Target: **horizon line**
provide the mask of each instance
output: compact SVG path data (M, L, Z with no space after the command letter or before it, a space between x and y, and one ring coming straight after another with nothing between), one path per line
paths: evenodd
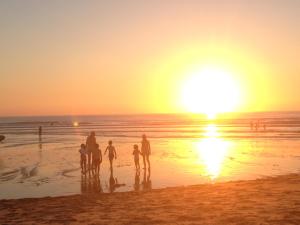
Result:
M106 114L108 113L98 114L58 114L46 115L48 114L43 115L39 114L35 115L11 115L13 116L7 115L0 115L0 118L11 118L26 117L30 118L31 117L74 117L78 116L82 117L95 116L137 116L158 115L205 115L205 113L201 113L183 112L176 112L172 113L122 113ZM256 113L293 113L300 112L300 110L277 110L265 111L259 110L257 111L249 111L229 112L219 113L220 115L229 114L237 114Z

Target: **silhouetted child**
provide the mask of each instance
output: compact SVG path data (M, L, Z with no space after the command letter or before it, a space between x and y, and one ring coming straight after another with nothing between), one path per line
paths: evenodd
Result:
M82 173L86 173L86 160L87 162L86 153L87 155L86 146L83 144L81 144L81 147L79 151L80 155L80 159L81 171Z
M112 165L114 157L116 160L117 158L117 156L115 148L112 144L112 142L110 139L109 144L106 149L104 154L106 154L107 150L108 151L108 155L110 162L110 167L112 170Z
M141 154L141 153L138 148L138 145L135 144L133 147L134 147L133 153L132 153L134 156L134 160L136 169L138 170L140 169L139 158L139 154Z
M98 144L96 144L95 147L92 152L92 164L93 172L96 172L94 173L99 174L100 170L100 164L102 161L102 154Z

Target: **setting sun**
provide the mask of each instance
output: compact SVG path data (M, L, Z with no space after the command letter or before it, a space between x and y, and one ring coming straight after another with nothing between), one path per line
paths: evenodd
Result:
M220 69L216 67L207 67L200 70L194 72L190 74L182 89L182 102L186 110L190 112L197 113L202 113L206 114L208 118L212 119L219 113L230 112L234 110L238 105L240 100L240 93L239 88L237 84L234 80L230 73L224 70Z

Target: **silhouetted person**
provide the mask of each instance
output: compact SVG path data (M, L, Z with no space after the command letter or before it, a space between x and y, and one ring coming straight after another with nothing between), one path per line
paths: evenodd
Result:
M132 154L134 155L134 159L136 170L139 170L140 169L139 156L141 154L143 154L139 151L138 147L139 146L135 144L133 147L134 147L134 149Z
M140 189L140 171L138 170L136 170L135 176L134 187L134 191L139 191Z
M4 135L0 135L0 142L2 142L5 138L5 136Z
M266 124L264 124L263 127L264 127L264 131L266 131Z
M115 148L112 144L112 142L110 139L109 144L106 149L104 155L105 155L108 150L108 155L110 163L110 168L112 171L113 165L113 159L117 159L117 154Z
M39 126L38 131L39 136L42 136L42 126Z
M39 136L39 150L42 150L42 136Z
M95 171L95 174L99 175L100 169L100 165L102 161L102 154L98 144L96 144L96 145L92 152L93 172L94 173Z
M259 126L258 122L256 123L255 124L255 131L258 131Z
M85 169L87 169L86 166L87 159L86 154L87 156L86 146L83 144L81 144L81 148L79 149L80 157L80 162L81 170L82 174L85 174L87 170Z
M94 148L95 150L96 146L97 143L96 142L95 132L94 133L93 130L87 138L86 142L86 146L88 158L88 168L90 172L91 169L91 154Z
M146 169L146 160L148 164L148 168L150 168L150 162L149 157L151 153L150 143L147 139L145 133L142 137L142 143L141 152L143 157L144 169Z

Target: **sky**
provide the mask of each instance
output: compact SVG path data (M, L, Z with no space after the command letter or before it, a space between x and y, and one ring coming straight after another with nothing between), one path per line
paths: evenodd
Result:
M31 0L2 0L0 4L0 79L1 99L0 116L33 115L163 113L178 113L187 111L180 100L182 87L191 74L208 65L229 72L238 85L241 92L240 102L235 111L281 111L300 110L300 93L299 89L300 79L300 1L294 0L279 1L257 0L224 1L186 0L121 1Z

